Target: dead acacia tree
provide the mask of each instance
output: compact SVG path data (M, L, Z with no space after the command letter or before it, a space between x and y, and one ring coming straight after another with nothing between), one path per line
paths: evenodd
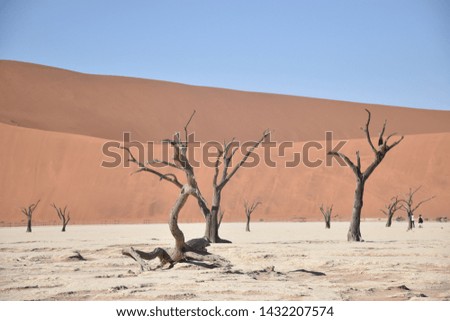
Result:
M40 201L39 199L35 204L32 204L27 207L25 207L21 208L21 212L27 217L27 228L26 232L32 232L32 219L33 213Z
M320 207L320 210L324 218L325 222L325 227L326 229L330 229L331 225L331 218L333 206L333 204L332 203L331 207L326 207L326 209L323 208L323 203Z
M403 136L396 141L389 145L389 141L396 133L391 134L384 138L384 134L387 122L386 120L379 135L377 147L373 143L370 135L369 128L371 117L371 112L367 109L368 118L364 128L361 128L365 133L369 145L374 154L374 158L371 164L367 167L365 171L362 171L359 151L356 151L356 164L351 161L350 158L341 152L333 151L328 152L328 155L337 156L339 157L348 165L355 175L356 179L356 186L351 221L347 237L348 241L362 241L360 229L360 225L361 213L363 205L363 199L365 184L368 179L390 150L396 146L403 140Z
M178 218L180 213L188 198L191 196L195 198L207 222L212 214L213 210L219 210L219 204L217 202L217 195L213 195L213 208L210 210L205 199L202 194L196 180L193 166L190 164L188 156L188 127L195 113L195 110L184 128L185 134L185 141L182 140L179 132L175 133L173 140L165 140L164 142L169 143L172 147L174 151L173 158L173 162L162 160L151 160L144 164L134 157L130 149L126 146L121 147L128 152L129 160L139 166L139 169L134 173L145 172L158 176L161 180L169 182L176 186L180 191L177 199L169 214L169 228L171 233L175 240L175 245L173 249L167 250L161 248L157 248L148 253L131 248L123 250L123 254L132 257L140 264L142 269L151 269L144 260L152 260L159 257L161 263L160 267L169 264L169 268L178 262L184 261L194 263L201 261L209 262L214 266L225 266L230 263L221 257L210 254L205 250L211 240L206 233L204 238L190 240L186 242L184 235L178 225ZM171 173L165 174L151 167L155 164L163 164L171 168L183 173L186 179L185 183L181 183L176 174ZM223 182L227 183L245 161L248 155L237 164L229 174L225 171ZM218 229L217 212L215 212L216 224L213 226ZM216 169L214 181L217 181L218 169L216 164ZM250 149L253 150L257 145Z
M230 180L236 173L246 162L248 158L252 153L264 140L270 133L270 130L265 130L261 138L250 145L242 159L232 168L232 159L238 149L234 137L229 143L223 142L223 149L218 149L218 153L215 165L215 173L213 177L213 193L211 210L205 215L206 221L205 237L214 243L224 242L219 236L218 232L220 224L218 224L218 216L220 213L220 209L221 195L224 188Z
M262 203L258 201L254 201L250 204L247 200L244 200L244 206L246 218L246 232L250 232L250 226L251 214L255 211L258 206L262 204Z
M414 195L420 190L422 186L417 187L419 188L414 189L410 188L408 193L405 198L402 202L401 208L406 211L408 219L408 226L407 231L411 230L413 227L413 216L416 210L423 204L435 198L437 196L433 196L429 198L423 200L415 204L414 199Z
M201 211L206 221L205 232L204 237L213 243L229 243L230 241L221 239L218 232L220 224L219 225L220 206L223 190L240 168L245 164L249 157L270 133L270 130L265 130L261 138L257 141L250 143L245 150L243 158L232 167L232 159L238 149L238 144L234 138L229 142L224 142L222 147L217 146L217 157L214 165L214 169L212 198L211 207L209 207L206 201L201 194L194 193ZM174 174L164 174L152 168L152 165L161 164L176 170L186 171L185 167L193 171L193 169L186 154L185 164L181 164L179 159L181 149L177 147L177 144L184 144L182 147L186 149L185 154L187 153L188 138L189 136L187 127L195 114L195 110L184 128L185 136L185 142L177 142L165 140L164 143L170 143L174 149L174 162L170 162L156 159L148 161L147 164L140 163L133 155L128 147L124 146L123 149L127 151L130 158L129 161L137 164L140 168L136 172L142 171L151 173L157 176L162 180L170 182L182 190L184 185L180 183Z
M61 208L57 207L54 203L50 205L56 210L58 216L62 223L62 230L60 231L64 232L66 231L66 227L68 224L70 220L70 213L71 212L67 211L67 204L64 208Z
M401 207L402 200L399 199L398 196L396 196L392 198L389 204L386 204L384 209L380 209L380 210L383 214L387 216L387 218L386 227L390 227L392 223L392 219L396 211L400 209Z

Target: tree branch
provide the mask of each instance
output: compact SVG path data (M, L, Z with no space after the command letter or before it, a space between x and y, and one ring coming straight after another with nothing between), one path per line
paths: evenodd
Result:
M261 143L270 133L271 132L267 129L266 129L263 134L259 141L258 141L249 149L248 149L246 154L245 155L241 160L226 177L227 178L223 179L219 186L219 188L223 188L226 184L235 174L238 170L246 161L255 148L257 148Z
M361 129L366 133L366 137L368 141L371 148L375 154L377 153L377 149L374 146L370 136L369 127L370 122L371 118L371 114L369 110L367 109L365 109L368 114L367 122L366 123L364 128Z
M383 137L385 130L387 122L387 120L385 120L383 126L382 131L380 133L378 143L378 147L381 147L383 144Z
M388 140L393 136L395 135L395 133L390 135L386 138L385 145L386 143L386 149L389 150L393 148L401 142L404 138L404 136L400 136L402 137L399 139L389 146L390 145L387 145Z
M416 205L412 211L413 212L415 212L422 204L431 200L435 198L436 197L435 195L431 197L420 202Z
M327 153L329 154L327 155L333 155L338 156L344 160L347 165L351 168L357 177L359 177L361 176L361 172L360 167L355 166L355 165L345 154L338 152L331 151Z
M147 162L148 165L158 164L162 164L167 166L181 170L183 170L184 169L174 163L162 160L154 159L152 160Z
M32 213L38 205L40 201L39 199L35 204L30 205L29 209L30 209Z
M186 144L188 143L188 132L187 130L188 126L193 118L196 112L196 110L194 110L188 121L184 127L185 134Z
M223 151L218 148L218 153L216 161L214 166L215 170L215 172L213 178L213 186L216 187L217 185L217 180L219 173L220 159L223 153Z
M356 151L357 164L356 167L360 170L361 168L361 164L359 151Z
M133 173L138 173L144 171L151 173L159 177L161 181L162 180L165 180L172 183L181 189L183 185L182 185L174 174L166 174L160 173L160 172L146 166L142 163L137 160L134 156L129 148L124 146L121 146L121 150L122 149L128 152L130 158L129 161L136 163L139 167L140 168Z
M251 203L251 206L247 200L244 200L244 207L246 214L247 218L248 217L255 211L258 206L262 204L260 201L253 201L252 205Z

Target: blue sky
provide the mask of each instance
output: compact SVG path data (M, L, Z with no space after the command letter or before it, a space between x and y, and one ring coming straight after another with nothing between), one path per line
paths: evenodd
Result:
M106 1L86 0L67 1L57 0L0 0L0 58L38 63L89 73L130 76L164 80L198 85L371 103L450 110L450 1L444 0L335 0L260 1L252 0L171 1L115 0Z

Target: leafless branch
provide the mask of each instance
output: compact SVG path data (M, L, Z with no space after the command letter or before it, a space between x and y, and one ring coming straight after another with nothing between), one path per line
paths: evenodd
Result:
M182 168L174 163L162 160L154 159L152 160L147 162L148 165L158 164L162 164L167 166L181 170L183 170Z
M413 212L415 212L420 206L426 202L427 202L437 197L435 195L431 197L422 201L421 201L414 207Z
M182 185L174 174L164 174L151 168L146 166L142 163L137 160L134 156L129 148L125 146L121 146L121 150L122 149L128 152L129 158L130 156L129 161L133 162L139 166L139 169L134 172L133 174L138 173L143 171L148 172L157 176L161 179L159 180L165 180L172 183L181 189L183 185ZM178 168L175 164L174 165Z
M255 144L250 148L249 148L244 156L241 160L226 177L227 178L224 178L220 184L220 188L223 188L226 184L235 174L241 166L245 163L249 156L254 150L254 149L258 147L261 143L270 133L271 132L267 129L266 129L263 134L259 141L255 142Z
M327 155L333 155L338 156L344 160L346 164L350 167L355 174L355 175L359 177L361 174L360 167L357 167L345 154L338 152L331 151L327 153L329 154Z
M366 133L366 137L371 148L376 155L377 151L377 150L373 144L371 137L370 138L369 126L371 119L371 114L369 110L367 109L365 109L368 114L367 122L366 123L364 128L361 129Z
M244 206L246 214L247 217L251 215L256 209L258 206L262 204L260 201L254 201L250 204L247 200L244 200Z
M196 110L194 110L188 121L184 127L185 135L185 141L187 145L188 142L188 131L187 129L196 112Z

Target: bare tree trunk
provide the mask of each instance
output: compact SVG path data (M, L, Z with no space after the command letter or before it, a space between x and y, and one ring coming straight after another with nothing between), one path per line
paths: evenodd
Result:
M249 215L247 216L246 225L246 232L250 232L250 220L251 216Z
M331 227L330 217L329 219L328 217L325 221L326 227L326 229L330 229Z
M179 213L186 202L189 196L189 192L190 186L184 186L181 190L177 200L175 204L171 210L169 220L169 228L175 240L175 247L174 251L172 255L172 260L176 262L181 260L184 258L185 244L185 238L183 233L180 229L178 225L178 217Z
M215 213L214 209L209 213L211 214L206 217L205 233L204 237L211 241L213 243L217 243L219 237L218 236L218 232L216 227L217 225L217 216L213 214Z
M220 208L221 192L218 188L213 188L213 196L211 210L209 214L206 218L205 237L212 243L218 243L220 239L218 232L218 216Z
M393 212L391 215L389 215L386 223L386 227L391 227L393 215Z
M364 187L365 181L358 177L355 193L353 210L352 211L352 217L349 229L347 236L348 241L362 241L361 237L360 226L360 222L361 212L363 205L363 201Z
M223 239L219 236L220 218L219 220L220 213L221 189L217 187L213 187L213 196L211 210L208 215L205 216L206 224L205 229L205 233L204 237L212 243L231 243L231 241Z
M32 221L31 217L32 216L28 217L27 222L27 228L26 232L32 232Z
M61 231L64 232L66 231L67 222L63 222L63 226Z
M408 211L407 212L408 222L408 226L407 230L410 231L408 230L412 230L413 226L412 217L412 212Z
M140 265L142 270L153 270L144 260L152 260L156 258L160 259L161 263L159 267L162 267L167 264L170 263L169 269L178 262L186 261L190 260L211 262L213 265L218 266L228 265L229 262L218 256L211 255L206 251L206 247L209 245L209 241L205 239L195 239L185 242L185 237L178 225L178 217L181 210L185 204L189 196L196 192L196 188L191 187L188 183L182 187L182 188L176 201L170 212L169 223L169 228L171 233L175 240L175 247L167 251L161 248L157 248L148 253L131 248L125 249L121 252L125 255L132 257Z

